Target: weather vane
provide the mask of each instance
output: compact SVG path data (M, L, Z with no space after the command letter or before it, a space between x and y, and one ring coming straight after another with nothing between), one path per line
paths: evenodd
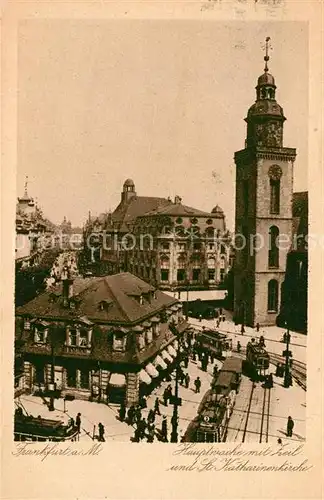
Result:
M28 181L28 177L26 174L25 183L25 193L27 196L27 191Z
M269 50L273 49L272 48L270 44L270 37L267 37L265 41L265 43L262 47L263 50L265 50L265 57L264 55L265 66L264 71L267 72L268 72L268 62L270 58L269 55Z

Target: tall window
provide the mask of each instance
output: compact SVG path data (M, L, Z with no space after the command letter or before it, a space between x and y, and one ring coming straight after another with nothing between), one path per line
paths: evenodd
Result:
M81 369L83 370L80 370L80 387L83 389L89 389L89 370L85 369Z
M280 210L280 180L270 179L270 213L273 214L279 214Z
M270 280L268 283L268 312L277 312L278 310L278 281L274 280Z
M278 268L279 266L279 254L278 241L279 231L278 227L274 226L272 226L269 230L269 245L268 262L268 266L272 268Z
M248 214L249 196L249 182L248 180L244 180L243 183L243 209L244 215L246 215Z
M193 272L192 277L193 281L199 281L200 277L201 270L199 268L195 268L194 270L193 268Z
M76 371L75 367L68 367L66 373L67 379L67 386L70 387L76 387Z

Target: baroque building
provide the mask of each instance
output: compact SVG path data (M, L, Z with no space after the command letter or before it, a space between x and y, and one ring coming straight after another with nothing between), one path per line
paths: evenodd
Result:
M33 198L29 196L27 189L27 180L26 180L24 193L23 197L19 197L16 207L16 232L15 257L16 269L32 266L38 263L42 254L51 242L55 226L43 216L42 212L36 204Z
M101 274L111 274L123 271L127 271L162 289L176 291L189 288L200 290L217 287L224 279L228 272L231 261L231 236L226 227L224 213L218 205L209 213L184 205L178 195L173 201L169 198L137 196L134 182L128 178L124 183L120 202L114 212L100 215L97 219L89 217L84 233L84 246L87 258L95 263Z
M24 306L16 308L16 357L20 357L23 367L19 388L24 391L43 394L54 389L63 397L68 394L78 398L110 403L125 401L126 405L137 403L141 394L149 392L154 386L154 381L164 377L169 365L173 363L177 355L178 341L188 326L182 315L182 306L177 300L156 289L138 278L128 273L122 273L111 276L72 279L66 267L62 274L62 280L60 284L39 295ZM177 336L174 329L176 325Z
M293 216L292 212L293 196L293 168L296 155L296 149L284 147L283 140L283 126L286 119L282 107L276 102L276 87L275 80L268 70L268 38L267 40L264 73L258 78L255 103L251 106L245 120L247 124L247 137L244 149L235 153L236 173L236 210L235 215L236 247L234 287L234 314L237 321L252 326L257 325L275 325L280 306L282 285L285 278L287 256L290 244L280 245L280 235L291 243L293 234Z

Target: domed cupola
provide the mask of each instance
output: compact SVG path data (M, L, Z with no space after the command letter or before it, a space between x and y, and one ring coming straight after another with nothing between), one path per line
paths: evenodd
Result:
M218 205L217 205L212 209L211 213L214 214L216 214L222 217L224 216L224 212L220 206Z
M269 72L268 66L269 56L268 54L270 37L266 37L266 55L264 56L265 64L264 73L258 79L256 90L256 102L249 108L246 120L248 125L247 130L247 147L251 146L282 147L283 135L283 123L286 119L282 107L276 102L276 90L275 79Z
M135 186L135 184L133 180L128 178L129 179L126 179L123 185L123 190L121 194L121 201L123 202L127 202L132 198L136 197Z

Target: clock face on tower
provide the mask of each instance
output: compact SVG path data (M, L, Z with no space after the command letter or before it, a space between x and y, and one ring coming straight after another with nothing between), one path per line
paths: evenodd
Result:
M280 179L282 175L282 170L280 166L278 165L272 165L269 169L268 174L271 179L276 180L280 180Z

